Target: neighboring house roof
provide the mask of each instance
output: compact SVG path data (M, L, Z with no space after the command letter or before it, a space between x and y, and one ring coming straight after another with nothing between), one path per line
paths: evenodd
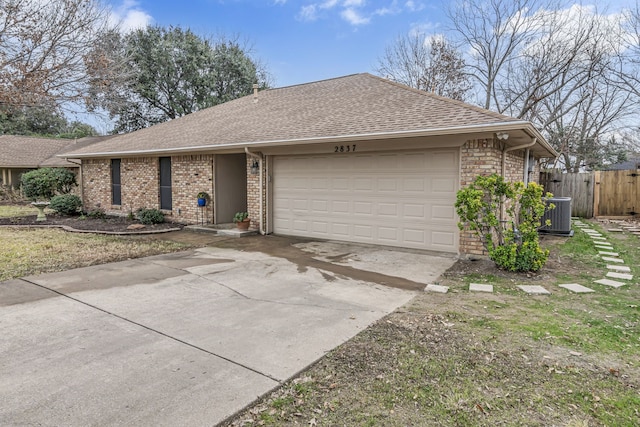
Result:
M288 87L267 90L193 113L177 119L114 138L107 143L100 143L76 150L72 154L77 158L128 156L151 154L176 154L184 152L210 151L235 146L239 148L306 143L380 139L394 137L427 136L476 133L494 128L498 131L527 130L529 142L534 137L538 139L537 149L547 156L556 156L555 152L529 122L512 118L471 105L407 87L369 74L364 73ZM518 144L511 139L510 144Z
M7 135L0 135L0 167L7 168L27 168L50 167L77 167L80 165L65 160L57 155L82 148L109 138L113 136L101 137L91 137L83 138L77 141L66 139L60 139Z
M632 158L624 162L616 164L608 165L604 166L604 170L633 170L640 169L640 157Z

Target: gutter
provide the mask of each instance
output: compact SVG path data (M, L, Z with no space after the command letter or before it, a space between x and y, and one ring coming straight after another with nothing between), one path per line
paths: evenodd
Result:
M249 147L273 147L297 145L303 143L336 143L350 141L377 140L391 138L405 138L450 135L460 135L479 132L491 132L517 130L521 130L537 140L540 145L552 156L558 155L529 121L517 120L519 121L503 122L490 124L435 128L414 130L331 136L249 142L249 141L226 144L218 144L173 148L125 151L82 153L73 154L74 158L110 157L158 154L180 154L186 152L193 152L227 150L237 148L243 149Z
M264 224L263 193L263 156L252 152L245 145L244 150L247 155L253 158L258 160L259 164L259 217L260 215L259 224L259 233L264 236L266 233L264 228Z

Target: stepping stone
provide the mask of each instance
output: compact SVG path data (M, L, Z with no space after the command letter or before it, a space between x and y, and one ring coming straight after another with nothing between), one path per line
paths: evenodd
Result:
M602 259L605 261L619 263L624 263L624 260L619 258L608 257L602 256Z
M579 284L560 284L559 287L566 289L575 293L591 293L595 292L595 291Z
M613 287L616 288L626 285L626 283L616 281L608 279L600 279L593 282L600 284Z
M594 240L606 240L606 238L600 235L601 236L590 235L590 237Z
M581 231L585 231L584 232L589 234L594 233L598 233L598 231L594 229L589 228L585 228Z
M595 245L595 247L599 249L603 249L612 250L613 248L614 247L610 244L607 245L596 242Z
M627 280L631 280L633 279L633 275L624 273L614 272L608 272L606 275L606 277L611 277L611 278Z
M469 291L480 292L487 292L492 293L493 291L493 285L489 284L481 284L471 283L469 286Z
M598 233L588 233L589 236L593 238L599 237L603 237L602 234Z
M622 272L629 272L631 271L630 267L625 266L611 265L607 265L607 267L608 269Z
M609 232L620 233L624 231L623 229L613 228L606 230Z
M517 287L528 294L533 295L550 295L551 293L543 287L542 286L534 285L533 286L529 285L518 285Z
M425 291L435 292L438 293L442 293L444 294L448 292L449 288L450 287L446 286L437 285L430 284L426 286Z
M610 247L613 245L609 242L603 241L597 241L593 243L597 246L606 246Z
M618 257L619 255L619 253L613 252L603 251L599 251L599 255L603 255L607 256Z

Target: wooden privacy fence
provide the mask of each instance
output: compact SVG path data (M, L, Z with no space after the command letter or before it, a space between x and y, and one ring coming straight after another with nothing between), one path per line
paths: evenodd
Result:
M547 191L558 197L571 197L571 216L590 218L596 216L619 217L632 217L640 215L640 170L614 170L579 173L541 172L540 182Z

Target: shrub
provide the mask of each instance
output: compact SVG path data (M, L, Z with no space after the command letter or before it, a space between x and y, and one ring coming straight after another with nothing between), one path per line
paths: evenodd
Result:
M33 200L49 200L57 194L67 194L71 191L73 187L77 185L75 174L67 169L61 168L41 168L23 174L21 180L22 190L26 198Z
M152 209L140 208L137 212L137 217L139 221L143 224L148 224L146 225L163 223L165 219L164 214L160 210L156 209Z
M49 208L56 211L61 214L66 215L73 215L77 214L79 210L82 206L82 201L78 196L70 194L64 194L62 195L54 196L51 200Z
M546 209L555 208L552 204L547 206L543 199L543 188L539 184L529 183L526 187L523 182L509 183L496 173L490 176L479 176L471 185L457 192L456 209L461 221L457 224L461 230L467 227L480 237L491 258L499 268L511 271L538 271L545 265L549 252L539 247L538 227Z
M104 209L100 208L95 208L85 214L89 217L96 219L106 219L107 217L106 213L105 213Z

